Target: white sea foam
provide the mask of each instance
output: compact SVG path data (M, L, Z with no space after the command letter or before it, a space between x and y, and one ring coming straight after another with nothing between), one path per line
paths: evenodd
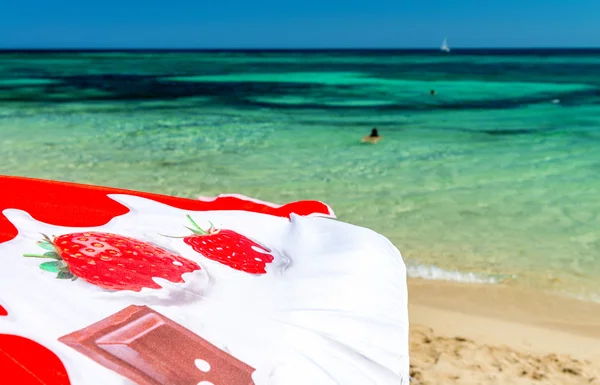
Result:
M433 265L425 265L414 263L409 263L407 266L407 273L410 278L420 278L430 280L441 280L465 283L475 283L494 284L499 283L500 279L482 274L478 274L470 272L463 272L456 270L451 271L443 269Z

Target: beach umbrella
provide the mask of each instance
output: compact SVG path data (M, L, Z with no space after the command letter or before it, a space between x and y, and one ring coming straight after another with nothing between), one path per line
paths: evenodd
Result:
M384 237L371 230L339 221L329 206L319 201L299 201L280 206L239 195L222 195L215 198L188 199L126 190L0 175L0 384L90 385L160 384L181 385L408 384L408 327L406 269L399 251Z

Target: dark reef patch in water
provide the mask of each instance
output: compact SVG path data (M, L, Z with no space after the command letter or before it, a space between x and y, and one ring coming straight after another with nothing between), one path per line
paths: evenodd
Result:
M540 130L532 129L500 129L496 130L487 130L477 131L493 136L507 136L520 135L535 134L540 132Z
M240 108L274 108L284 110L309 110L313 109L359 111L375 111L390 112L440 110L493 110L512 109L534 104L549 103L554 99L560 99L560 106L579 105L596 101L600 103L600 90L595 88L570 92L532 95L513 98L468 100L435 98L394 99L385 94L366 94L360 85L329 85L318 83L300 83L236 81L226 82L189 82L170 80L163 76L107 73L100 74L57 76L38 78L52 80L50 84L0 84L0 100L7 102L40 102L61 103L91 101L165 101L195 97L211 98L215 103ZM351 98L360 100L363 95L365 101L384 99L381 105L343 105L326 103ZM315 100L304 103L278 103L277 98L284 100L288 97L304 97ZM275 101L259 100L266 97Z

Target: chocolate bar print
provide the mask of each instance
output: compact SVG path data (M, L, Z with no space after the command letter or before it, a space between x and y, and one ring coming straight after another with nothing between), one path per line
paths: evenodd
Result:
M136 306L132 305L90 326L60 338L60 341L101 364L141 385L255 385L251 377L255 369L223 351L179 324L146 306Z

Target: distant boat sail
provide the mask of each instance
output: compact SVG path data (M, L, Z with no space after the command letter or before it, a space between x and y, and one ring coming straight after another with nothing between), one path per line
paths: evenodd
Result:
M450 52L450 49L448 45L447 44L447 38L444 38L442 45L440 49L441 51L446 52Z

